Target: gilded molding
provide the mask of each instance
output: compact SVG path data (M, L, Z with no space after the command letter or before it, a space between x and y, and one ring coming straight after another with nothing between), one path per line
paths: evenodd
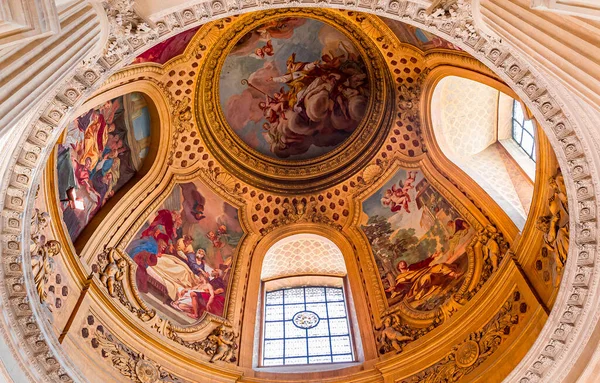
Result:
M507 339L513 329L527 312L529 306L524 302L520 302L521 296L520 291L514 291L511 298L504 303L493 319L480 330L472 333L460 343L453 347L452 351L446 357L427 369L402 381L402 383L424 383L457 382L464 378L494 354Z
M118 371L123 376L136 383L183 383L185 381L167 371L157 363L147 357L142 353L133 350L121 342L114 336L106 331L103 326L99 325L94 332L91 341L92 347L100 349L102 357L110 360L112 367Z

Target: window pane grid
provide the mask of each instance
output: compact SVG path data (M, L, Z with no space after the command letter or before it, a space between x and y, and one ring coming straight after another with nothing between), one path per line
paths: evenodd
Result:
M339 288L310 286L285 289L267 292L264 306L263 345L262 365L268 366L346 362L354 360L343 289Z
M524 112L519 102L514 99L513 103L512 132L512 138L534 162L536 161L535 152L535 141L533 133L534 129L533 124L530 120L525 120Z

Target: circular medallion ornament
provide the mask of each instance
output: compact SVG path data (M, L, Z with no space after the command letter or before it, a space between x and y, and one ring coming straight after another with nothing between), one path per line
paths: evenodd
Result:
M150 362L141 358L135 365L135 370L136 376L140 382L145 383L155 383L159 378L159 373L156 367Z
M338 13L326 10L308 10L294 9L267 11L242 17L219 31L209 52L197 84L196 114L201 133L209 149L228 170L244 181L268 190L294 194L325 189L360 170L381 146L393 121L394 107L392 81L378 48L360 28Z
M310 329L316 327L320 320L319 316L315 313L311 311L302 311L297 313L293 316L292 321L298 328L306 329Z
M460 345L455 354L456 358L456 363L458 367L465 368L471 366L476 362L479 356L480 352L478 343L472 340L468 340Z

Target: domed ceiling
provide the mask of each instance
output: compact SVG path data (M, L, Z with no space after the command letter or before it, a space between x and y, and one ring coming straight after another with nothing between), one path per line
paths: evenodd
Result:
M458 75L517 97L505 84L482 64L443 39L404 24L361 13L318 9L278 9L218 20L170 37L137 57L132 64L117 72L82 106L56 146L36 202L38 238L55 238L62 246L47 248L42 241L36 255L51 252L56 264L52 271L41 271L38 288L54 330L77 367L94 372L97 381L173 382L178 381L307 381L302 368L278 370L260 363L265 286L295 269L301 286L316 275L340 280L334 287L346 290L353 362L312 369L311 379L343 382L381 380L416 382L501 380L532 345L555 299L565 260L569 234L566 192L552 150L540 129L536 129L537 172L528 220L521 231L492 197L442 153L433 131L431 97L441 78Z

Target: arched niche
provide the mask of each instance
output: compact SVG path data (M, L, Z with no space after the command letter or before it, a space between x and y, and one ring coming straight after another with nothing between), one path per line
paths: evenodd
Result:
M122 86L106 90L89 99L76 112L77 117L68 124L58 141L46 169L48 177L48 205L54 207L54 215L61 224L62 235L66 243L71 243L75 252L80 253L94 232L109 213L118 203L153 167L161 145L161 119L164 115L161 96L149 86L136 87Z
M484 190L493 201L512 221L521 233L525 230L529 217L535 210L535 186L547 178L556 170L555 157L544 133L534 121L535 156L537 162L532 161L512 139L512 109L513 101L520 102L518 96L506 85L494 78L478 72L476 68L468 69L445 65L433 69L425 88L424 107L425 134L430 135L432 145L431 150L441 162L451 163L456 171L466 174L475 183ZM533 120L532 114L525 108L525 118Z
M357 373L366 366L371 366L371 361L377 357L370 315L356 315L356 313L369 313L370 309L357 260L356 247L346 235L327 225L311 223L296 223L275 230L266 235L256 246L251 261L243 312L243 326L241 332L242 343L240 350L240 366L248 376L264 379L275 378L283 372L290 381L304 381ZM271 284L271 289L280 289L298 286L306 286L314 284L342 286L345 290L350 330L353 337L354 361L338 364L266 367L259 364L259 352L262 337L263 303L266 284ZM294 254L308 257L310 250L317 252L314 261L300 259L287 259Z

